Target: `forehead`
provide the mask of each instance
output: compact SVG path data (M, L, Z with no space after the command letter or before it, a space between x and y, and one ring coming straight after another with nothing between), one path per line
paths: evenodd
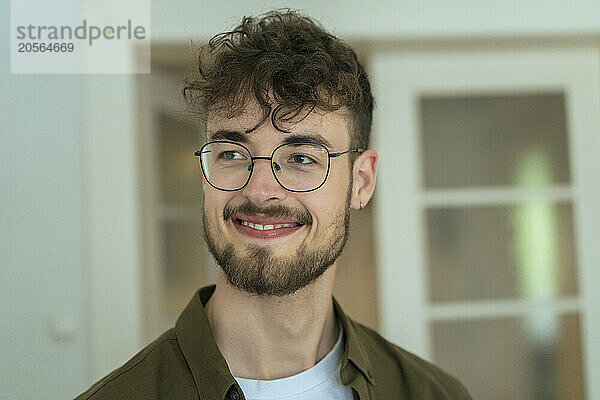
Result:
M206 136L207 140L225 139L238 141L253 144L264 142L275 144L283 143L292 139L300 140L304 139L319 142L332 150L338 151L340 148L348 146L350 142L350 119L345 111L326 112L314 110L304 118L299 117L290 123L277 121L277 126L289 132L283 132L272 125L270 116L259 126L250 132L246 132L259 124L263 117L262 110L255 105L244 109L242 113L231 118L213 113L208 116L206 123Z

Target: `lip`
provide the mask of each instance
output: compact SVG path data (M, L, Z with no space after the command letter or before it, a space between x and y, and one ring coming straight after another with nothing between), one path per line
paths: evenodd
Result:
M238 219L253 223L254 224L266 225L287 224L300 224L299 220L288 219L273 217L262 216L252 215L236 214L231 217L232 222Z
M239 223L237 218L232 218L231 221L238 232L247 237L258 239L274 239L287 236L301 229L305 225L300 225L292 227L283 227L266 230L259 230ZM293 223L298 221L290 221L286 222L280 219L268 218L263 219L257 217L256 222L250 219L243 218L246 221L263 225L269 225Z

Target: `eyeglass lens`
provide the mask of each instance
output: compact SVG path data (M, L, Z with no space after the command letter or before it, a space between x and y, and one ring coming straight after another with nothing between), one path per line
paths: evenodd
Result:
M326 148L318 144L304 143L300 144L288 144L278 147L272 155L272 170L277 180L285 189L297 191L308 191L318 187L323 183L327 176L329 164L329 156ZM243 146L233 143L223 142L207 143L201 150L200 163L207 179L213 186L225 190L236 190L242 188L247 182L250 176L253 164L249 153Z

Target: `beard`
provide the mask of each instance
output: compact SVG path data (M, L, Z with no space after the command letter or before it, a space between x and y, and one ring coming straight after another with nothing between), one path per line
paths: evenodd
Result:
M219 243L211 225L204 212L204 234L205 240L211 253L224 273L229 284L241 291L261 297L268 296L284 296L292 294L313 282L323 274L335 261L341 254L349 238L350 224L350 206L352 182L350 182L344 207L338 211L332 222L329 226L321 228L327 234L326 238L314 246L309 247L306 243L300 244L294 255L287 257L276 257L271 246L252 243L246 246L246 255L238 255L233 243ZM268 208L260 208L250 203L245 203L239 207L227 208L223 212L225 222L237 212L242 211L248 214L263 214L267 216L296 218L311 225L313 218L309 215L280 205Z

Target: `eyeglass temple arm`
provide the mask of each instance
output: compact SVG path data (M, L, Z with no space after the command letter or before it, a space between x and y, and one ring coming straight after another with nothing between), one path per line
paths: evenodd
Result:
M358 148L356 149L352 149L342 152L334 153L330 153L330 157L337 157L350 152L357 152L361 153L365 150L364 149Z

